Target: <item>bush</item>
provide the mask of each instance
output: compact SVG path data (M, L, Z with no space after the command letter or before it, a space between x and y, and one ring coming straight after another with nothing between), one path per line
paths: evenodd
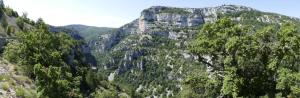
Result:
M16 90L16 96L19 97L25 97L25 92L23 88L19 87L17 87Z
M16 87L16 95L17 97L26 98L37 98L37 93L33 90L28 89L21 87Z
M115 91L103 90L99 90L97 91L93 94L91 95L95 98L116 98L117 96L117 92Z
M19 17L16 19L16 23L21 30L24 30L24 26L25 24L23 19Z
M7 18L4 14L3 17L1 19L1 23L3 28L7 28L8 25Z
M18 17L19 16L17 12L12 9L7 7L6 9L5 7L5 12L7 16L14 17Z
M5 81L9 80L9 76L5 75L0 75L0 81Z
M4 82L3 84L2 82L2 89L6 91L8 91L10 86L9 87L9 83L8 82Z
M6 32L9 36L10 35L15 33L15 27L10 25L10 26L7 27Z

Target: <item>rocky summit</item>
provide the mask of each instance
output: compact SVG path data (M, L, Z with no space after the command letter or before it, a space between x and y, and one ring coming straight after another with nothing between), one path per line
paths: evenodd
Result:
M202 8L181 8L161 6L154 6L142 11L139 18L121 27L115 31L107 34L99 35L99 37L92 46L94 50L92 50L98 61L98 71L105 74L109 81L113 81L121 85L118 86L134 89L137 93L141 93L149 97L162 96L173 96L183 89L181 84L186 77L187 74L189 74L197 69L201 69L209 71L214 69L207 69L198 61L199 57L190 53L187 49L190 41L196 37L195 33L197 33L202 26L202 25L212 23L223 17L228 17L235 21L246 25L255 23L255 27L258 28L263 25L268 24L280 24L281 22L288 21L299 23L299 19L273 13L262 12L255 9L243 6L231 5L222 5L222 6ZM210 57L204 57L208 59Z

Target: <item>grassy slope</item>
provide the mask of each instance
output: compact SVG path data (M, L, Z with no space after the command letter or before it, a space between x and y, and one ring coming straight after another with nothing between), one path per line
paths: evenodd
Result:
M22 75L22 71L15 65L8 63L4 60L0 60L0 97L3 98L14 98L18 97L27 98L36 98L37 96L37 94L35 86L32 80L28 77L24 75Z

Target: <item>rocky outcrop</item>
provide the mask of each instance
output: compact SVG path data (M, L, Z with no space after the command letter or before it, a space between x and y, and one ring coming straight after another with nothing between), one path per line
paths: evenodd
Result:
M156 6L150 7L150 8L143 11L139 19L139 30L141 33L146 32L153 29L154 28L181 28L188 27L197 26L206 22L212 22L216 20L217 20L218 14L221 13L232 13L240 11L248 11L255 10L250 8L242 6L226 5L222 6L207 8L176 8L172 7Z
M122 80L122 82L126 82L133 85L137 92L147 92L151 96L172 96L182 89L180 83L185 79L185 75L190 71L194 69L195 65L201 65L197 60L199 57L189 53L187 50L188 42L191 39L195 38L195 33L199 30L198 26L208 23L214 22L219 18L225 15L229 16L234 15L229 18L236 21L242 21L246 18L241 14L252 15L251 12L264 13L248 7L232 5L223 5L223 6L204 8L181 8L158 6L151 7L142 11L140 17L132 22L121 27L115 32L103 35L100 36L97 45L99 45L98 51L102 51L101 53L106 54L101 58L102 62L99 66L102 68L103 72L108 72L108 80L116 82L118 80ZM259 21L269 23L280 21L278 20L274 20L271 13L254 17L249 17L255 21ZM209 56L204 58L210 60ZM160 92L156 92L158 87ZM150 94L151 92L155 92L155 94ZM211 70L209 67L207 71Z
M115 45L119 43L122 39L129 35L137 34L144 35L156 35L168 37L172 39L178 40L178 38L183 38L185 39L191 37L195 31L190 28L196 27L202 24L216 21L219 13L232 13L242 11L250 11L254 9L248 7L232 5L223 5L223 6L204 8L180 8L160 6L154 6L144 10L141 12L141 16L137 19L121 27L117 31L113 32L99 36L99 40L93 44L98 47L96 48L99 53L104 53ZM181 29L187 29L187 27L189 31L184 31Z
M115 79L125 78L124 81L132 81L128 83L138 83L136 85L148 85L141 87L136 87L137 91L150 91L157 87L163 89L167 89L167 91L159 92L159 94L163 94L166 96L172 96L175 90L183 89L178 84L184 77L185 71L190 69L183 65L191 65L194 61L194 57L186 51L187 41L189 38L193 38L198 26L208 22L212 22L218 19L218 12L232 12L244 10L253 10L246 7L234 6L224 6L208 8L180 8L157 6L153 6L141 12L141 16L132 22L120 27L117 31L99 36L99 40L94 44L97 45L96 52L105 56L100 57L102 66L101 65L102 70L109 71L107 78L111 81L115 81ZM161 84L164 84L172 81L174 88L168 89L165 87L161 87ZM141 82L148 83L144 81L152 81L153 83L157 83L156 85L140 84ZM155 80L155 78L162 78L165 80ZM155 77L153 81L153 77Z

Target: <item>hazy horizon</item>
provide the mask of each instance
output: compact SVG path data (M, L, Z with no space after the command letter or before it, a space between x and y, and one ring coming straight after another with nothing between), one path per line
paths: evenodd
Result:
M183 1L177 0L141 0L123 1L111 0L107 1L103 0L49 0L4 0L4 3L15 10L20 14L24 12L28 12L28 17L34 20L40 18L44 18L45 22L55 26L60 26L76 24L92 26L103 27L119 27L136 19L139 17L141 11L152 6L166 6L187 8L195 8L212 7L219 6L225 4L240 5L250 7L262 11L267 12L271 12L285 15L293 17L300 18L300 13L292 13L297 11L300 7L296 5L300 3L300 1L288 1L290 2L282 1L270 1L248 0L218 0L214 1L206 0L187 0Z

